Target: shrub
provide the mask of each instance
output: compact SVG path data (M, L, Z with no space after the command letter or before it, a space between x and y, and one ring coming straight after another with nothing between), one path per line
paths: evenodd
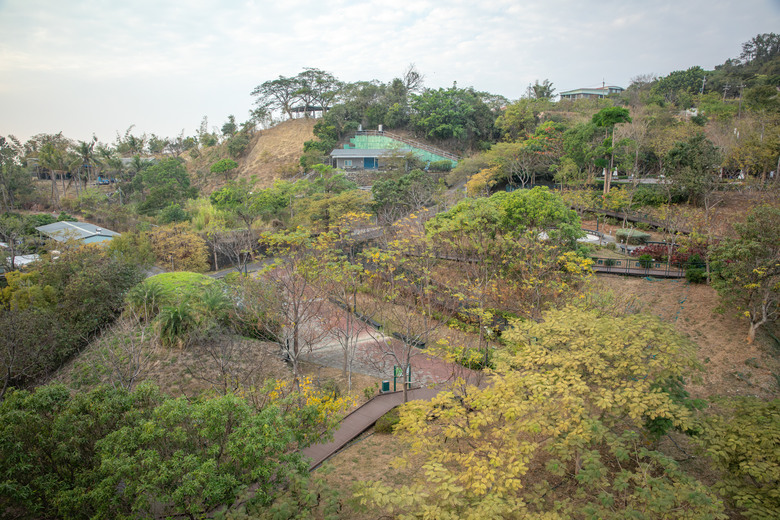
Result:
M654 260L653 259L651 255L646 253L641 255L640 255L638 259L641 266L642 267L648 269L646 268L651 268Z
M659 261L667 261L667 249L666 245L660 244L651 244L643 247L634 249L631 253L631 256L638 257L645 254Z
M144 233L125 232L108 242L107 250L110 255L120 258L124 262L144 268L153 265L155 261L155 256L149 237Z
M635 222L636 229L637 228L644 231L649 231L653 228L652 227L651 225L643 222L637 222L636 224Z
M704 268L696 267L690 267L685 270L685 277L688 282L693 283L706 283L706 271Z
M443 172L448 172L452 170L452 161L448 160L441 160L439 161L434 161L429 164L429 170Z
M400 421L399 408L393 408L377 420L375 427L375 433L392 434L396 426Z
M325 378L319 385L319 389L322 394L331 398L335 401L342 396L341 390L337 382L334 378Z
M186 211L185 212L177 202L168 206L161 211L158 217L158 222L161 224L166 224L182 222L189 220L189 216Z
M240 132L228 140L227 143L228 152L231 157L236 158L240 157L244 152L248 146L250 140L248 135L244 132Z
M645 244L650 237L650 234L634 229L621 229L616 232L616 237L620 243L626 243L632 245L640 245Z
M667 197L663 191L655 187L644 185L639 185L636 189L633 199L632 206L637 207L648 206L657 207L667 202Z
M170 293L166 287L158 280L150 278L132 288L127 295L127 303L130 310L148 321L156 317L160 311L161 307L170 298Z
M181 348L187 347L190 342L192 333L195 329L197 324L197 319L192 307L186 300L173 305L164 307L159 311L157 322L157 330L160 343L165 346L178 346Z

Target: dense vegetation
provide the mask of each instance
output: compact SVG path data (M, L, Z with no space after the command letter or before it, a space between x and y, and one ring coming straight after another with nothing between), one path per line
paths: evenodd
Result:
M780 36L765 33L744 44L741 55L708 72L696 66L661 77L637 77L623 93L600 99L555 102L550 80L529 86L526 96L515 101L469 88L426 89L422 74L412 66L394 80L345 83L319 68L263 82L254 89L255 108L245 124L230 116L218 132L209 132L206 118L195 136L168 138L125 131L112 145L40 133L24 143L0 136L0 237L8 267L0 293L0 509L8 518L320 518L361 509L311 477L300 449L323 439L360 389L352 386L362 342L373 337L379 355L407 375L424 353L450 362L454 374L490 375L489 385L456 384L430 402L409 403L387 422L421 470L419 482L364 482L354 490L357 503L402 518L725 518L726 512L763 520L778 516L778 400L719 398L710 405L689 396L685 386L703 369L694 344L663 323L590 288L594 255L608 262L629 257L611 248L582 244L583 220L610 221L627 245L663 236L631 252L646 270L659 261L684 268L689 282L708 283L720 294L723 310L741 316L749 342L771 341L780 310L780 209L777 205L780 126ZM327 153L356 131L380 126L462 155L454 169L401 156L369 182L328 165ZM262 186L241 168L256 126L295 116L317 116L313 139L305 142L299 175ZM46 243L34 228L72 215L123 232L104 247L68 242ZM303 358L322 343L337 350L344 386L310 382ZM666 438L690 449L718 483L707 487L667 454ZM152 384L163 364L181 369L194 383L175 398ZM721 226L723 201L732 191L765 202L745 210L733 226ZM40 253L40 260L16 272L15 257ZM203 274L222 270L223 280Z

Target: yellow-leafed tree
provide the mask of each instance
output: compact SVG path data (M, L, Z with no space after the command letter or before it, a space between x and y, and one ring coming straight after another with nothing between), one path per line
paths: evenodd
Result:
M395 488L382 483L368 483L356 493L362 503L379 506L399 518L723 518L721 502L701 484L684 474L674 461L651 449L656 436L671 426L683 430L693 427L691 406L681 388L681 380L697 367L692 345L654 317L639 315L617 318L600 316L593 311L571 307L545 313L543 322L525 321L505 333L508 351L497 360L497 368L488 387L441 393L431 402L413 402L404 406L397 432L409 445L409 454L421 463L420 482Z

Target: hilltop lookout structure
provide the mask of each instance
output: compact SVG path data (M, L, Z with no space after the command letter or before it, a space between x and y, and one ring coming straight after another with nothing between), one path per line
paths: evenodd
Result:
M441 161L450 161L454 167L460 158L456 155L422 142L384 131L380 125L378 130L365 131L359 130L340 147L333 150L330 155L334 167L346 170L357 169L374 170L383 168L386 158L402 156L411 153L425 163Z

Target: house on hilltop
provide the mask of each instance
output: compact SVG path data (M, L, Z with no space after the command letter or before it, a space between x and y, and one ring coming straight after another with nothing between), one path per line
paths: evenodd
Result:
M563 92L560 93L561 100L566 99L572 100L581 99L599 99L604 98L612 94L622 93L625 89L618 86L608 86L603 84L601 87L589 88L581 88Z

